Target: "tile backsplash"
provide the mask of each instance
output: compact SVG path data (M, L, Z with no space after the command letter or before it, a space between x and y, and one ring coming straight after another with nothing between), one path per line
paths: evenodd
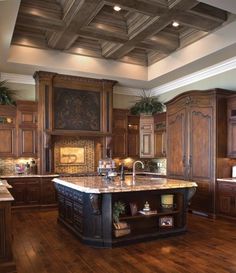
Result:
M36 161L37 164L37 160L33 158L0 158L0 175L15 175L16 173L15 168L16 164L26 164L27 162L30 163L32 159L33 160Z

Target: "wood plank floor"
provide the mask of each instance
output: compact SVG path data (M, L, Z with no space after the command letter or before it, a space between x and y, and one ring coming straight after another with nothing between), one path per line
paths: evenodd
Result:
M215 220L209 219L195 215L188 215L188 231L186 234L169 238L112 249L98 249L89 247L81 244L74 235L70 234L65 228L57 223L57 211L13 211L13 250L15 257L18 273L128 273L132 272L137 273L220 273L236 272L236 222L219 219Z

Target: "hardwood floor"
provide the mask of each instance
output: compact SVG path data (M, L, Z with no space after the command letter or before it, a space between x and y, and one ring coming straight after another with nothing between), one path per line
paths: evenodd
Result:
M229 221L221 219L213 220L194 215L188 215L188 233L179 236L143 243L112 249L98 249L89 247L81 244L74 235L70 234L65 228L57 223L57 211L13 211L13 250L15 257L18 273L131 273L154 273L223 273L236 272L236 222Z

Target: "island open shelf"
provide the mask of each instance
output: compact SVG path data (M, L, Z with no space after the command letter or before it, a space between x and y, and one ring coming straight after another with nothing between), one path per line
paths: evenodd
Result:
M146 179L143 183L141 177L134 185L128 177L123 183L118 179L108 183L103 181L101 177L68 177L61 179L55 178L54 180L58 195L59 209L58 221L63 224L79 237L82 242L97 247L112 247L132 243L156 239L162 237L179 234L186 231L186 217L188 204L196 189L196 183L188 181L184 181L161 178L158 180L148 182ZM115 225L113 219L113 210L116 202L120 202L125 205L125 209L119 218L119 225ZM173 207L167 209L162 207L161 200L161 195L173 195ZM139 212L143 210L145 202L148 202L151 211L151 215L146 215Z

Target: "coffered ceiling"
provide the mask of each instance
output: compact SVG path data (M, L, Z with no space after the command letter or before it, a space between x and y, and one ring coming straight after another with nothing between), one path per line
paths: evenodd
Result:
M236 70L236 37L235 33L236 25L236 0L198 0L109 0L105 1L89 0L0 0L0 79L6 79L18 83L34 84L33 75L35 71L41 70L77 76L116 80L115 92L119 92L123 94L137 94L141 88L151 89L157 95L226 72ZM217 83L214 79L210 88L216 87L236 89L236 77L233 76ZM114 4L120 5L121 10L116 13L113 9ZM176 19L180 25L176 28L172 27L172 23Z
M166 57L175 51L192 43L207 35L226 22L231 16L229 12L194 0L108 0L104 1L98 0L22 0L20 6L11 43L12 45L43 49L58 50L64 53L116 60L117 61L145 66L149 66ZM113 9L114 5L119 5L122 9L118 12ZM172 26L173 21L177 21L180 25L177 28Z

